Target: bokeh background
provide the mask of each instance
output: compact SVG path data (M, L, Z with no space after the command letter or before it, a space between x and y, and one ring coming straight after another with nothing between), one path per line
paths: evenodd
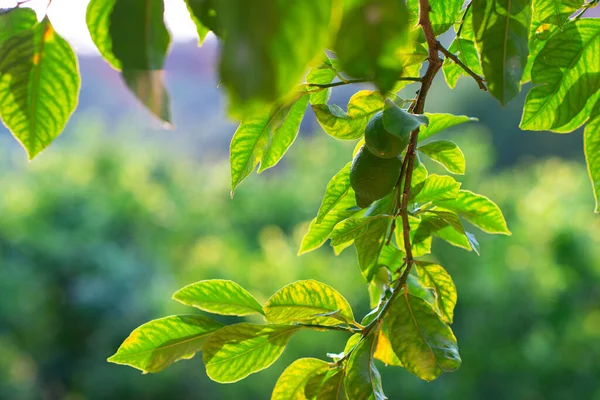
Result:
M300 240L317 209L328 179L350 159L354 144L337 142L322 132L309 110L298 139L279 166L245 181L231 200L227 148L235 126L225 117L226 102L218 88L214 68L218 51L216 42L210 39L200 50L193 41L174 44L166 71L176 128L165 132L129 95L115 72L93 53L80 55L83 84L79 108L66 130L51 147L33 162L27 162L24 153L4 128L0 128L0 399L268 399L279 374L296 358L342 351L345 337L342 333L301 332L294 337L281 359L270 368L233 385L220 385L207 379L200 357L177 363L161 374L142 375L137 370L105 362L132 330L148 320L172 314L197 312L171 301L171 294L182 286L206 278L234 279L264 301L278 288L297 279L316 278L333 286L349 299L358 317L368 313L368 297L351 248L336 258L328 246L301 257L296 255ZM390 399L600 399L600 221L595 214L591 188L583 161L581 131L568 135L522 132L518 128L524 95L504 109L464 77L455 91L448 90L442 78L437 79L427 105L427 111L460 113L480 118L480 123L464 125L444 135L460 144L467 157L468 175L459 178L465 188L488 195L503 208L513 235L509 237L478 234L482 252L481 257L436 241L433 256L451 272L460 294L454 326L463 359L462 368L427 384L401 369L381 366L385 391ZM353 91L340 87L331 100L343 106Z

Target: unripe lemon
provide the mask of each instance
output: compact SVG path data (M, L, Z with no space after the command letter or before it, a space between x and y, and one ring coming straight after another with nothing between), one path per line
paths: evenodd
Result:
M392 134L385 129L383 119L383 113L379 112L372 117L368 123L365 130L365 143L368 150L373 154L381 158L393 158L399 155L407 146L409 142L410 133L408 133L404 136L400 137Z
M350 183L355 192L356 199L358 207L365 208L375 201L385 197L396 185L400 176L400 172L402 164L402 160L399 155L393 158L384 159L374 156L364 145L356 155L351 166L350 175Z

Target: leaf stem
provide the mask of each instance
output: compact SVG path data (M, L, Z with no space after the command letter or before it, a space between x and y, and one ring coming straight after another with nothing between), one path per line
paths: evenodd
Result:
M358 333L362 332L362 329L349 326L342 326L338 325L334 326L322 325L308 324L298 323L294 325L307 328L317 329L337 331L349 332L355 334L353 333Z
M465 64L454 54L446 49L440 42L436 40L436 47L439 51L443 53L445 57L449 58L471 76L477 83L480 89L486 91L488 90L486 86L482 77L477 74L473 71Z

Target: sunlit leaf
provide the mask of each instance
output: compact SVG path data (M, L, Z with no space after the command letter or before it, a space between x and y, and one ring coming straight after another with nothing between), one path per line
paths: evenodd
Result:
M435 34L439 35L447 31L454 24L460 21L461 9L464 2L463 0L433 0L429 2L431 7L430 16L430 20ZM420 7L419 0L408 0L407 3L411 16L410 20L416 24L418 21Z
M273 323L289 323L294 322L321 325L335 325L354 320L353 312L346 299L333 288L323 283L313 280L303 280L287 285L274 294L265 304L264 309L267 320Z
M483 75L481 64L474 42L460 37L453 40L448 50L457 56L461 62L462 62L476 74L480 76ZM458 80L461 76L469 76L463 68L447 57L444 61L442 69L447 83L450 88L454 88Z
M432 236L436 229L437 228L423 222L421 217L409 216L409 224L410 230L409 235L413 257L420 257L431 253L432 240ZM402 226L402 222L401 218L397 218L396 225L398 227L395 232L396 241L401 249L405 249L405 243Z
M114 363L128 365L146 372L155 373L163 370L178 360L191 358L202 349L204 342L212 333L221 328L222 324L200 315L183 315L179 316L172 316L151 321L135 329L119 348L116 354L107 360Z
M4 10L0 11L0 46L8 39L23 31L31 28L38 22L36 14L34 10L30 8L14 8L7 11Z
M389 339L389 334L387 324L384 323L378 335L377 342L374 354L374 358L375 358L381 361L386 365L395 366L402 366L402 363L394 352L391 343Z
M317 375L324 373L330 368L328 362L313 358L303 358L295 361L287 368L278 379L271 397L272 400L309 400L305 393L307 385L311 379Z
M565 25L563 31L550 37L535 59L531 72L533 87L527 95L520 127L526 130L549 130L557 132L569 132L579 127L588 119L594 106L600 97L600 87L597 83L600 73L600 19L582 19Z
M406 369L423 380L430 381L435 379L444 372L451 372L459 368L461 361L455 336L452 331L443 321L438 313L425 300L406 292L401 293L391 307L388 316L389 330L394 333L390 336L390 341L396 354Z
M464 174L466 169L466 161L464 155L455 143L444 140L431 142L418 148L418 150L429 156L433 160L445 167L449 172L457 174Z
M350 218L343 221L337 225L331 234L330 237L332 245L339 245L358 238L367 233L371 224L378 220L383 219L391 220L392 216L382 215L377 215L375 216L360 218Z
M383 119L385 128L388 132L401 138L406 137L406 135L424 125L428 125L428 118L423 115L416 115L408 112L398 107L395 103L388 99L385 104L385 108L383 114Z
M555 25L561 28L564 26L570 16L583 5L584 1L582 0L533 0L533 12L534 20L538 21L541 23L547 23Z
M474 0L472 4L473 12L473 25L475 32L475 43L481 58L482 68L490 93L503 104L506 104L520 93L521 86L520 82L527 62L529 29L531 18L531 0Z
M503 214L497 205L486 197L467 190L460 190L456 198L435 200L435 205L455 211L468 221L479 228L488 233L493 233L510 235L511 234L507 227Z
M438 133L455 126L469 122L479 121L478 119L465 116L461 116L450 114L438 113L440 114L425 113L424 115L428 118L429 124L426 126L421 126L419 137L420 141L428 138Z
M341 400L346 398L342 397L343 389L343 379L345 374L343 369L339 369L335 370L331 370L324 378L318 393L315 399L322 400Z
M598 103L591 119L586 126L584 132L584 149L588 171L593 187L596 204L595 212L598 213L600 210L599 206L600 192L600 103Z
M257 372L269 367L279 358L293 334L298 331L299 327L284 325L259 325L247 323L240 323L226 326L213 333L203 346L203 358L208 376L213 380L220 383L230 383L238 381L253 373Z
M422 203L430 201L455 198L458 195L461 184L449 176L443 175L432 174L410 193L415 195L412 198L413 201Z
M384 99L378 92L363 90L353 95L348 104L348 111L346 112L336 105L317 104L312 106L319 123L326 133L335 138L343 140L352 140L357 139L363 136L368 122L372 116L383 108L384 104Z
M373 335L368 335L360 341L352 353L348 361L347 370L344 380L344 387L348 398L355 400L383 400L388 399L383 392L380 373L373 362L373 356L377 341L377 337Z
M0 117L5 125L26 150L29 159L32 159L49 145L62 131L77 106L80 87L80 79L77 58L69 45L54 29L48 18L28 29L24 28L30 23L30 16L20 13L16 18L21 25L17 28L20 32L4 40L0 47Z
M331 83L335 78L337 76L335 68L333 67L329 58L328 57L324 63L316 67L311 68L307 74L306 79L306 83L309 84L308 90L311 91L318 90L318 87L310 87L310 84L317 85L325 85ZM311 105L326 104L331 94L331 88L327 88L310 94L310 101Z
M367 231L361 236L355 240L355 246L357 253L359 266L363 275L368 283L372 280L374 275L377 270L379 256L383 247L385 244L386 235L390 222L388 219L378 219L370 223Z
M202 45L206 36L210 30L202 21L203 21L208 13L208 9L212 2L211 0L185 0L186 5L189 12L192 20L195 24L198 36L198 44Z
M317 224L321 223L328 214L348 193L351 189L349 177L351 164L351 162L344 166L330 181L327 186L326 191L317 215L316 222Z
M264 314L261 306L258 302L251 294L235 282L227 280L205 280L188 285L176 292L172 298L183 304L195 307L208 312L225 315L230 315L243 316L258 313Z
M441 315L445 322L451 324L453 321L454 310L457 300L457 294L456 287L451 277L442 266L432 263L420 262L416 264L417 272L423 286L431 288L435 290L437 307L440 311Z

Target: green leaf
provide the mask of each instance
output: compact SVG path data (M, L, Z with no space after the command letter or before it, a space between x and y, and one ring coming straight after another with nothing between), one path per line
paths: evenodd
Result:
M0 117L6 126L25 149L30 160L46 148L62 131L77 106L80 87L80 79L77 58L68 43L55 31L47 17L42 22L29 29L22 30L30 21L20 21L24 24L18 28L20 32L4 41L0 47ZM20 13L18 19L29 19Z
M402 367L402 363L393 350L389 337L389 334L387 324L384 323L378 335L376 348L374 353L374 357L382 362L386 365Z
M473 0L473 26L475 30L475 42L481 56L482 68L490 93L504 105L514 98L520 91L521 87L520 83L527 62L529 29L531 18L531 0Z
M107 360L112 363L128 365L141 370L145 373L155 373L163 370L175 362L184 359L192 358L197 352L201 351L205 340L214 332L221 328L222 324L200 315L183 315L168 317L154 320L142 325L133 331L130 335L122 344L114 355Z
M466 161L464 155L455 143L449 141L441 140L439 141L434 141L418 148L418 150L429 156L433 160L445 167L449 172L462 175L465 173L466 167Z
M399 137L404 138L411 132L417 129L423 125L428 125L428 118L423 115L417 115L409 113L397 106L395 103L388 99L385 104L385 108L383 114L384 128L390 133Z
M455 198L459 193L461 184L451 177L443 175L432 174L411 192L411 197L414 202L423 203L430 201Z
M203 43L210 29L206 26L202 22L207 14L210 6L212 2L211 0L184 0L185 2L191 18L194 23L195 24L198 36L198 43L200 47Z
M481 64L474 42L457 36L453 41L448 49L452 53L456 55L459 59L462 62L476 74L480 76L483 75ZM450 88L454 88L458 80L461 76L470 76L463 68L447 57L444 61L442 68L446 82Z
M443 321L438 313L424 300L404 291L391 306L388 315L389 330L395 333L389 337L394 351L406 369L423 380L430 381L435 379L444 372L451 372L459 368L461 361L455 336L452 331Z
M351 161L331 179L327 186L326 191L317 215L316 222L318 224L322 222L323 220L346 195L351 188L349 177L351 165Z
M356 205L354 191L350 187L347 193L343 195L340 199L326 215L322 218L321 222L317 222L317 218L312 220L307 232L303 238L298 255L312 251L322 246L326 241L336 225L340 222L356 214L359 210L355 209Z
M307 74L306 81L309 91L316 90L311 88L309 84L322 85L330 84L334 80L337 75L335 68L333 67L329 58L327 58L325 62L317 67L311 68ZM323 104L327 103L331 94L331 88L327 88L314 93L310 94L310 101L311 105Z
M569 132L579 127L588 119L594 106L600 97L600 88L597 83L600 72L600 53L597 48L600 44L600 19L581 19L565 25L563 31L551 36L535 59L531 72L533 87L527 95L520 127L525 130L548 130L556 132Z
M359 266L363 275L368 283L372 280L377 269L379 256L385 243L385 238L390 224L388 219L377 219L370 224L367 232L355 240L355 246L357 253Z
M195 307L207 312L225 315L245 316L257 313L264 314L262 307L254 297L247 291L235 282L227 280L204 280L186 286L178 291L173 295L173 299L178 301L183 304Z
M418 275L423 286L434 289L436 296L436 303L443 319L447 324L452 324L453 320L454 310L457 300L457 296L456 287L451 277L442 266L433 263L417 262L416 267Z
M354 77L374 81L382 92L387 92L392 88L403 70L404 62L401 57L402 49L406 46L408 30L408 13L404 2L393 0L355 0L344 2L344 12L334 48L338 56L344 71Z
M23 31L31 28L38 22L36 14L34 10L30 8L14 8L7 11L4 10L0 11L0 46L7 40Z
M487 197L477 194L467 190L460 190L456 198L450 199L446 199L434 201L435 205L457 212L464 218L471 223L487 233L512 235L507 227L506 222L502 213L498 206Z
M442 131L458 125L470 122L478 121L478 119L465 116L459 116L451 114L447 114L441 113L437 114L425 113L425 115L428 119L429 123L428 126L422 126L419 135L419 141L426 139Z
M307 0L290 2L286 0L230 0L216 2L216 11L226 35L223 45L220 62L220 76L230 96L231 110L241 115L245 114L244 110L252 110L255 105L279 101L292 91L293 87L301 81L309 65L321 55L329 35L329 23L332 12L332 0Z
M348 112L346 112L336 105L317 104L312 106L319 123L326 133L337 139L346 140L354 140L363 136L368 122L374 114L380 111L384 107L383 97L378 92L363 90L353 95L348 104Z
M584 2L583 0L533 0L533 14L534 20L543 23L553 24L561 28L563 27L573 13L582 7Z
M206 366L208 376L213 380L220 383L231 383L241 380L253 373L258 372L269 367L279 358L293 334L301 328L285 325L259 325L248 323L239 323L223 327L215 332L203 345L203 360Z
M584 151L586 159L588 172L591 180L594 191L594 195L596 203L595 211L597 214L600 210L599 206L600 192L600 103L598 103L591 119L586 126L584 132Z
M338 224L330 235L331 243L334 246L339 245L358 238L367 233L371 224L375 221L382 219L392 220L392 216L384 215L373 216L360 218L350 218L345 220Z
M267 320L273 323L308 323L318 325L337 325L346 321L350 322L354 320L353 312L346 299L333 288L323 283L313 280L303 280L287 285L274 294L265 304L264 309Z
M374 335L368 335L361 340L352 353L348 361L346 375L344 379L344 386L347 397L353 400L386 400L387 398L383 392L380 374L373 361L373 355L377 342L377 337Z
M432 0L429 2L431 8L430 15L430 19L435 35L439 35L445 32L460 20L462 6L464 2L463 0ZM408 0L407 3L409 10L411 13L411 21L417 22L419 13L419 0Z
M92 0L88 6L86 20L91 37L104 59L114 68L121 71L122 78L128 87L138 99L149 111L169 125L171 121L170 104L169 96L165 88L163 69L171 39L163 19L164 9L164 4L162 0L133 1L121 0Z
M423 215L422 221L422 225L424 220L429 227L428 229L435 235L455 246L463 248L469 251L474 250L478 255L479 252L478 244L473 235L472 235L465 231L463 224L457 214L452 211L436 208L424 210L428 213Z
M339 400L342 398L341 395L343 391L343 379L345 374L343 369L336 370L331 370L325 377L318 393L314 400ZM345 395L343 398L346 399Z
M237 187L256 167L260 162L259 172L276 165L296 138L308 101L308 97L299 92L293 99L278 106L261 110L243 120L234 134L230 146L230 157L232 181L232 193Z
M413 257L420 257L425 255L431 253L432 235L436 228L428 224L423 224L421 217L409 216L411 248ZM398 218L396 224L398 227L395 232L397 245L401 248L405 248L405 245L402 227L402 222L400 218Z
M400 268L404 261L405 254L403 250L402 250L397 247L392 243L383 246L383 247L378 260L378 264L383 265L387 267L392 271Z
M272 400L309 400L305 393L307 385L312 378L320 374L326 373L330 366L327 362L313 358L303 358L295 361L284 371L277 381L271 397Z

